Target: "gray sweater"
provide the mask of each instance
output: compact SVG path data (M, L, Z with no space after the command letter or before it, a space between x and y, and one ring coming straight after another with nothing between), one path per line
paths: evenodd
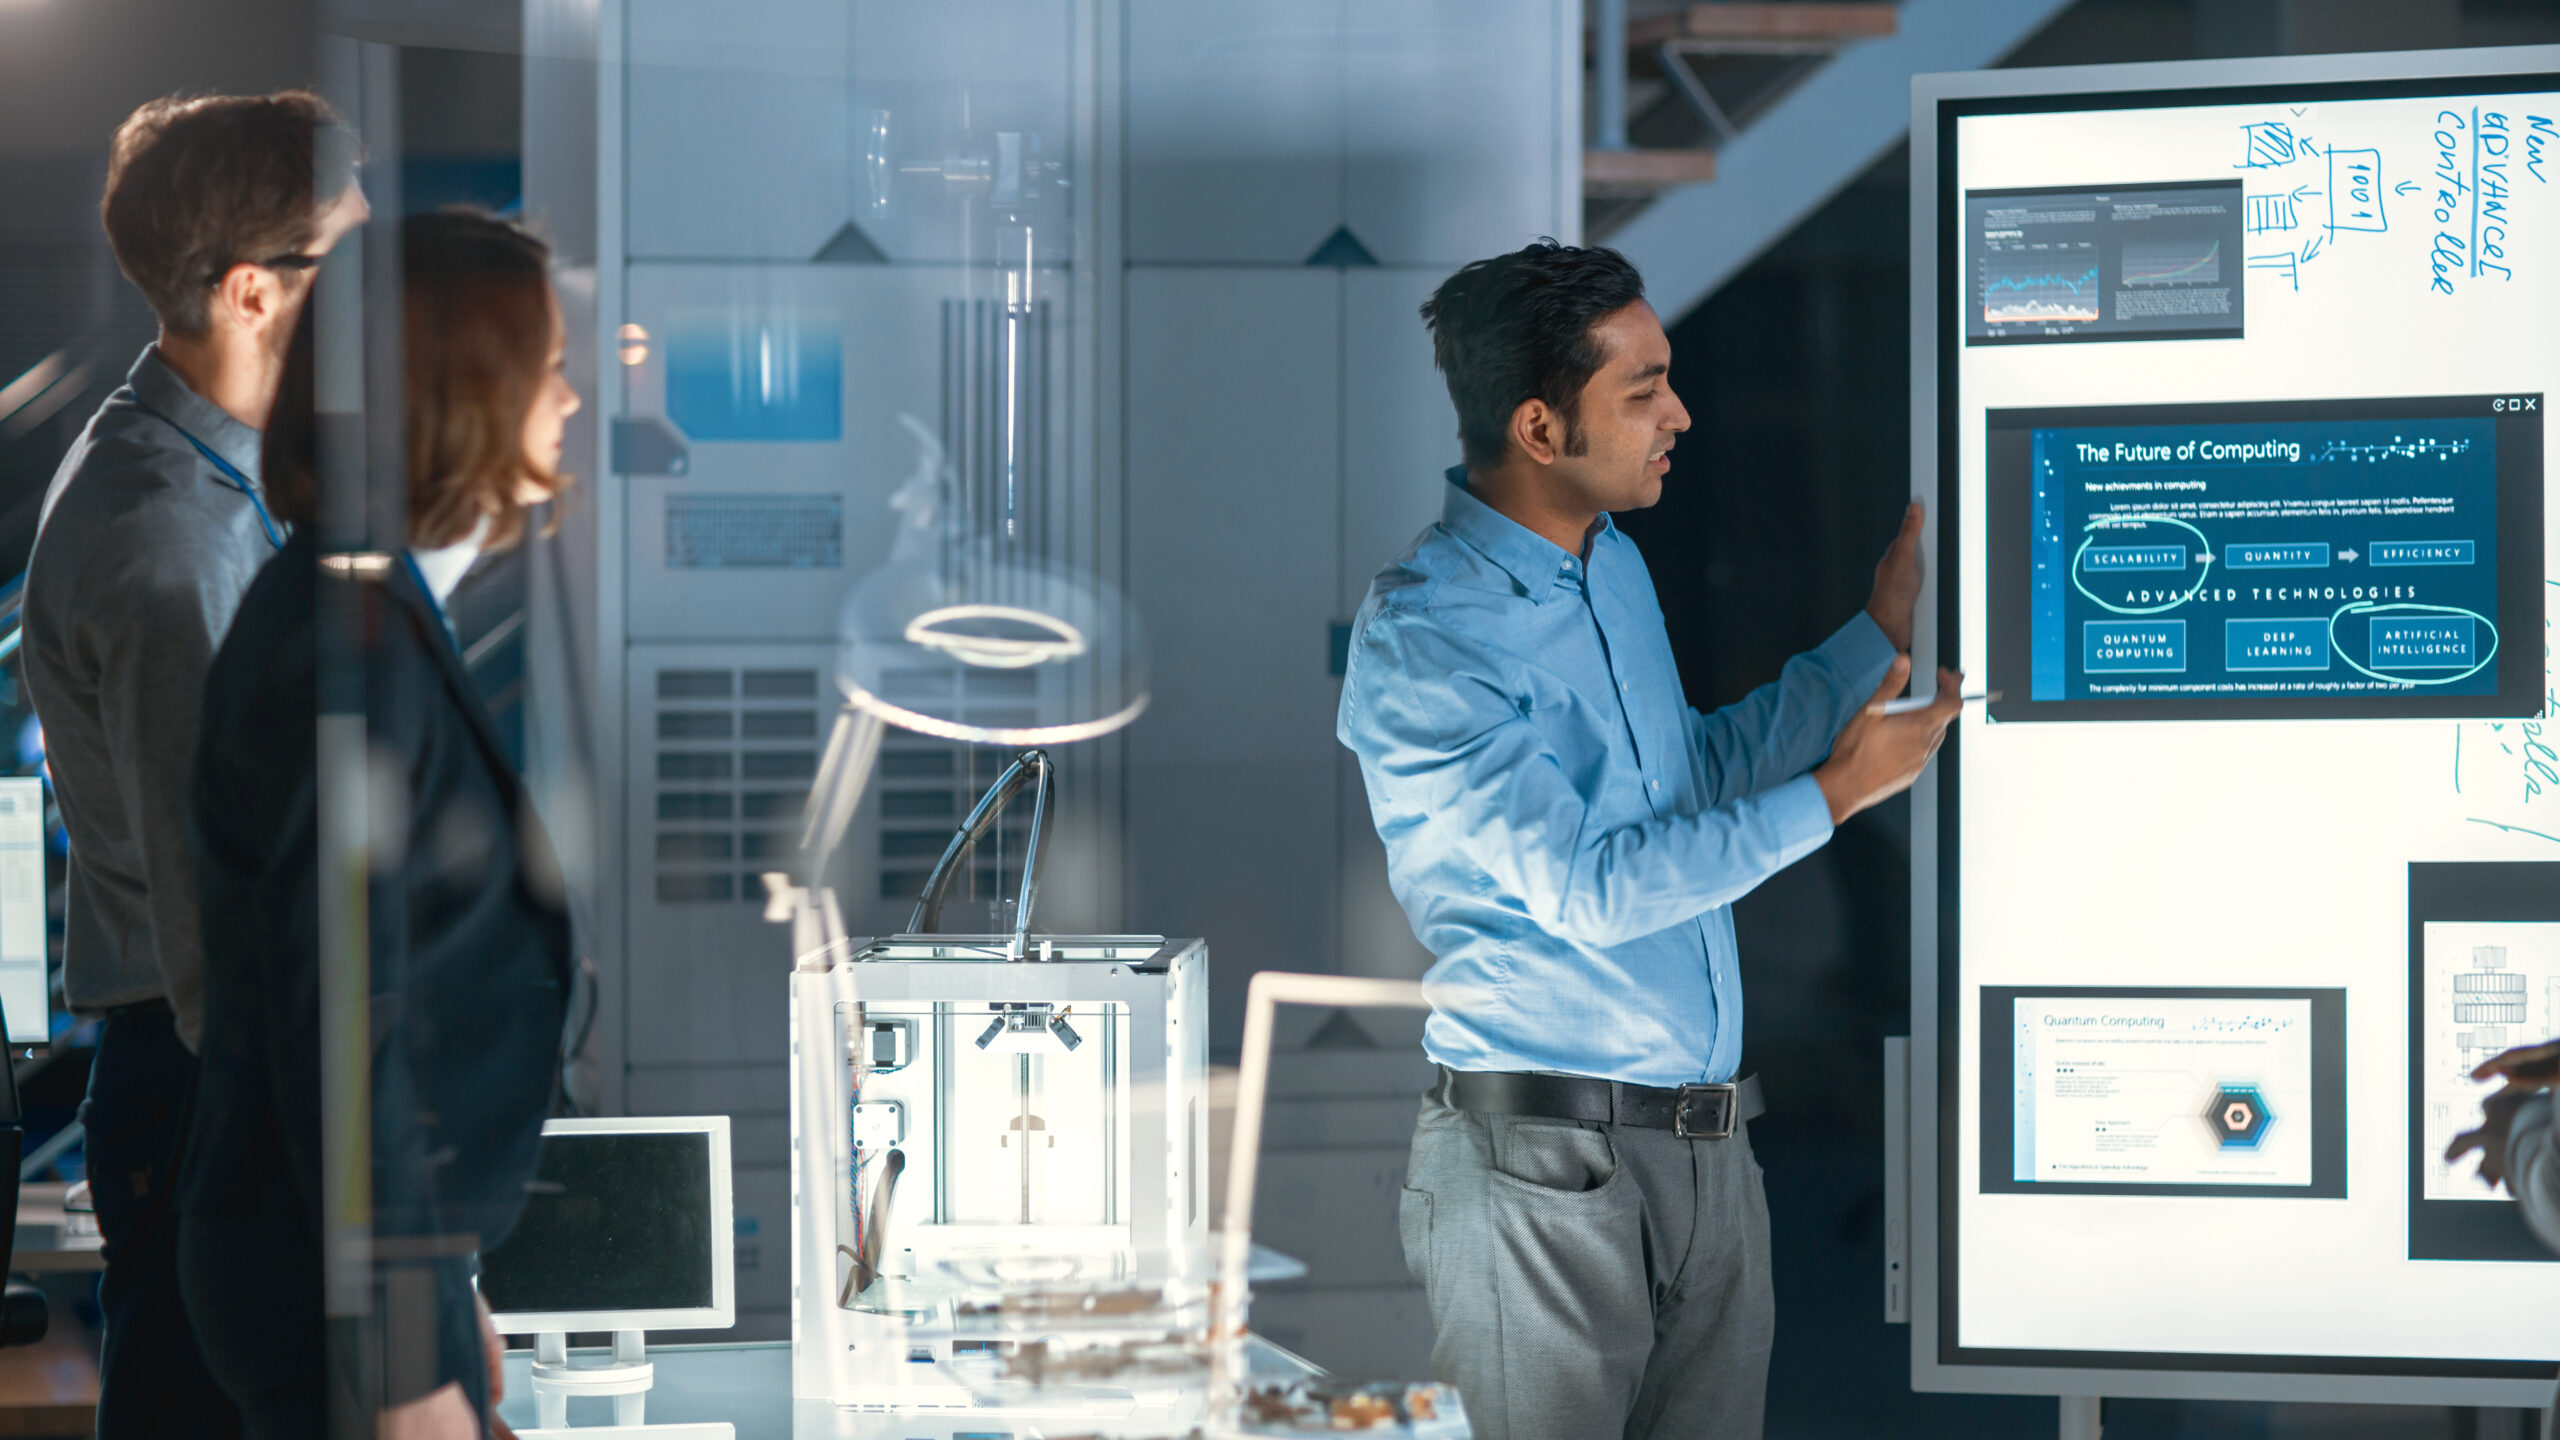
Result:
M255 486L260 435L192 391L152 348L145 351L66 456L47 493L24 594L24 673L45 737L48 764L69 840L64 982L69 1006L84 1016L158 998L171 1004L181 1041L197 1049L202 1023L202 974L189 796L205 676L216 649L255 573L276 552L253 500L190 442L190 435Z

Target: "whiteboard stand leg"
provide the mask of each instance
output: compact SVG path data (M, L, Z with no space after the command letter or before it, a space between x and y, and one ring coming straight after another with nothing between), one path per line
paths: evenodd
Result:
M2102 1401L2100 1397L2065 1395L2059 1399L2059 1440L2102 1440Z

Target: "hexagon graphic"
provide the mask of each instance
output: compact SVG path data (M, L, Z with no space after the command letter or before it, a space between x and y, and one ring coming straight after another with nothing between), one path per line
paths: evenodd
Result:
M2254 1150L2260 1146L2274 1118L2256 1086L2226 1083L2216 1090L2201 1116L2220 1148L2228 1150Z

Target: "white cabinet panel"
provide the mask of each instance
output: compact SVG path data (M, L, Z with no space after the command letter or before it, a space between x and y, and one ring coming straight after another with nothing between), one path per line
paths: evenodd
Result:
M1566 234L1564 212L1580 198L1558 195L1558 144L1574 143L1558 126L1569 114L1558 94L1569 73L1556 57L1557 0L1359 0L1346 18L1347 222L1381 263L1446 266L1517 248L1540 235Z
M1211 998L1230 1034L1249 973L1266 968L1333 970L1334 770L1332 729L1336 687L1327 676L1325 638L1338 576L1340 275L1328 269L1137 269L1128 278L1129 587L1153 635L1154 704L1129 735L1129 838L1134 868L1129 922L1154 933L1206 935L1216 967Z
M1372 577L1441 515L1446 469L1462 461L1456 418L1444 381L1433 363L1431 341L1418 309L1445 278L1445 272L1356 269L1345 272L1344 418L1345 456L1344 576L1338 611L1346 619L1358 605Z
M922 446L902 416L946 435L953 389L1000 383L964 363L985 350L949 349L954 316L985 314L986 274L953 266L638 265L631 268L629 315L650 334L647 359L624 369L627 414L670 423L687 441L687 473L628 477L628 628L635 638L753 637L833 638L845 590L885 559L904 520L889 501L920 464ZM832 510L840 535L833 554L786 557L810 563L711 564L681 543L686 522L722 523L724 505L753 522L757 505L783 505L786 496ZM1060 506L1073 411L1064 380L1070 326L1048 323L1045 465L1052 505ZM784 382L828 392L789 403L778 396ZM1063 292L1061 272L1041 270L1040 293ZM759 405L758 386L777 391L775 403Z
M1461 461L1455 417L1418 308L1442 280L1441 272L1382 269L1345 271L1344 513L1338 618L1353 616L1374 576L1441 515L1446 468ZM1376 835L1356 762L1345 750L1338 759L1340 942L1345 973L1417 979L1431 962L1388 884L1383 847Z
M809 259L833 236L848 215L851 182L849 109L850 9L840 0L763 0L746 7L707 0L631 0L627 8L626 161L628 254L642 257Z
M1350 0L1129 0L1127 12L1127 248L1132 261L1296 263L1305 260L1342 221L1344 79L1342 26Z
M763 919L761 872L788 866L802 809L833 708L832 645L685 644L633 646L627 653L623 843L627 998L607 997L628 1016L627 1059L635 1066L768 1064L787 1053L789 929ZM857 876L875 853L863 827L850 836L846 863Z

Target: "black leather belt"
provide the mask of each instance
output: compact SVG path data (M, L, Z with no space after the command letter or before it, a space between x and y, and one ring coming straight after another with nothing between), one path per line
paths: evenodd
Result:
M1466 1072L1440 1067L1439 1097L1451 1107L1478 1113L1557 1119L1668 1130L1687 1139L1727 1139L1738 1124L1760 1117L1767 1110L1756 1074L1735 1082L1656 1088L1589 1078L1518 1072Z

